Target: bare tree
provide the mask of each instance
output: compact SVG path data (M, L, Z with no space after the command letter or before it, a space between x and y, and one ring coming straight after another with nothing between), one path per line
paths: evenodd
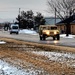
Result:
M63 20L64 18L68 18L70 16L74 13L75 5L75 0L48 0L47 3L48 3L49 11L50 12L51 11L55 12L55 9L57 13L57 17L58 17Z
M72 18L70 18L75 12L74 13L75 9L75 0L48 0L47 3L48 3L49 11L51 11L56 12L56 16L60 18L62 20L66 19L69 20L73 21L72 20ZM70 22L68 21L66 21L66 24L64 23L66 27L66 36L69 36L70 30ZM69 18L71 19L67 19L67 18Z

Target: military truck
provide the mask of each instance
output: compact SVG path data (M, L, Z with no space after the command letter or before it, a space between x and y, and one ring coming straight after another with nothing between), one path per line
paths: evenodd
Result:
M53 37L53 40L58 39L56 40L60 40L60 33L58 29L57 30L57 26L53 25L40 25L39 28L39 34L40 40L46 40L47 37Z

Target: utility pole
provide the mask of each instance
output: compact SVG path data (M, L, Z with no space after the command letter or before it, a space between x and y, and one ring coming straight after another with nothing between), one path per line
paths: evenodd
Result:
M19 16L20 14L20 9L22 8L19 8Z
M21 27L21 25L20 18L21 20L20 15L20 7L19 9L19 27Z
M56 7L55 9L55 25L56 23Z

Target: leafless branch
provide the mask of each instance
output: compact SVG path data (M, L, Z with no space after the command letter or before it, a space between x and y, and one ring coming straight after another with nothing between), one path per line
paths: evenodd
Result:
M48 4L49 12L53 11L54 12L55 12L55 8L56 8L57 16L58 16L63 19L67 16L69 17L70 16L75 13L73 11L75 8L75 0L48 0L47 3Z

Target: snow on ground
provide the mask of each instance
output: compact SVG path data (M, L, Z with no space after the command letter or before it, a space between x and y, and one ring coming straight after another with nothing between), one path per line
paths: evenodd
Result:
M42 55L48 57L49 60L58 62L62 63L66 63L68 66L71 66L75 68L75 54L70 53L66 53L54 52L42 51L33 51L32 53L39 55Z
M32 69L34 68L28 69L23 69L20 67L16 67L12 65L11 65L6 62L2 60L0 60L0 75L39 75L41 72L45 72L43 71L34 69L36 70Z
M68 36L65 35L67 34L60 34L60 37L65 38L74 38L75 36L75 35L68 34L70 35Z
M23 33L28 34L35 35L39 34L37 32L33 30L23 29L24 30L20 30L19 33Z
M7 42L3 41L0 41L0 44L5 44Z
M0 60L0 75L11 75L9 74L14 75L26 75L24 74L28 75L22 70L19 70L15 67L11 66L7 63Z

